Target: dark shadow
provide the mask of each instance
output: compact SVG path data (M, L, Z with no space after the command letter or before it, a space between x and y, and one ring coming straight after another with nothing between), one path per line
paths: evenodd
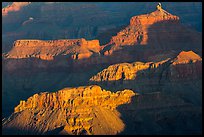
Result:
M155 93L133 96L131 100L131 103L127 104L120 105L117 109L121 114L121 118L125 125L125 129L118 135L200 135L202 132L202 108L189 105L188 103L183 103L178 97L174 96L169 96L168 94L160 92Z
M113 35L114 37L118 32L126 27L126 25L121 25L123 26L119 26L115 28L109 29L103 32L98 34L95 39L99 39L101 45L104 45L108 43L108 41L109 43Z
M17 128L4 128L3 127L2 132L3 130L2 135L42 135L40 134L45 135L59 135L59 134L64 128L64 126L62 126L53 130L47 131L48 132L41 134L43 133L39 133L31 129L30 130L26 130Z
M27 130L25 130L17 128L3 128L2 131L2 135L38 135L35 131Z
M43 134L46 135L59 135L59 134L64 128L64 126L62 126L60 127L55 129L47 132Z
M166 50L171 50L182 51L182 50L186 51L191 50L195 52L200 55L201 55L202 43L202 34L190 28L183 26L183 24L172 21L172 22L167 21L163 21L154 24L149 27L147 33L148 31L148 44L151 49L161 49L165 51Z

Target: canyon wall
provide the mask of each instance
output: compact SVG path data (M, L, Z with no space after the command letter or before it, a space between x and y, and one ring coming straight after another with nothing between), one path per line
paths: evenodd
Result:
M152 87L158 87L165 83L177 82L181 82L201 79L202 77L202 58L198 55L192 51L183 51L178 54L178 55L171 58L167 58L161 61L157 62L150 62L142 63L144 62L124 63L118 64L110 66L90 78L90 83L100 83L106 87L120 87L123 85L127 88L134 89L134 91L140 90L139 91L148 92L155 91L155 90L156 89ZM140 89L140 86L138 85L142 85Z
M81 87L73 88L65 88L57 92L51 93L45 92L33 95L33 96L28 98L27 101L20 101L19 105L15 107L14 112L9 118L3 121L3 125L4 131L6 131L13 128L20 131L12 134L17 134L21 132L21 134L28 134L27 131L31 131L35 134L48 134L57 128L62 128L59 132L59 134L116 134L122 131L124 127L123 122L119 119L120 113L115 108L122 104L130 103L131 97L135 95L134 91L129 90L125 90L112 93L103 89L95 85L90 86Z

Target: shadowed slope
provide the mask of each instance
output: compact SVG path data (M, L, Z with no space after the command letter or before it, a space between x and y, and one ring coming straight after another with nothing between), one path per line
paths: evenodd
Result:
M202 134L202 106L197 106L188 102L181 98L171 93L155 92L156 93L145 94L137 96L132 97L131 103L122 105L118 107L118 110L121 114L121 118L126 126L126 128L119 134L124 135L198 135ZM196 95L193 93L192 97Z

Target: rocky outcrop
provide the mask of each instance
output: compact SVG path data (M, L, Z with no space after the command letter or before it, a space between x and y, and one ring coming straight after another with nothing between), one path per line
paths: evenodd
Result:
M99 53L100 49L99 41L98 40L94 40L88 41L84 39L73 39L69 40L52 40L48 41L38 40L19 40L15 41L13 46L12 50L7 53L5 57L8 59L9 58L19 59L24 58L38 58L44 60L53 60L55 56L61 56L59 55L66 56L70 56L74 59L78 59L89 58L92 54L97 53Z
M202 58L194 52L192 51L183 51L178 54L178 55L174 60L173 65L182 64L194 63L198 61L202 61Z
M148 30L151 26L152 25L156 23L167 21L167 22L171 22L178 23L179 19L180 18L174 15L173 15L162 9L157 9L157 10L149 14L146 14L132 17L130 20L130 25L128 26L124 29L119 32L116 36L112 37L112 38L109 44L105 45L107 46L112 45L117 46L136 45L147 45L148 43ZM106 55L110 54L107 50L104 54ZM114 50L118 49L116 47L112 49Z
M109 81L126 80L131 80L135 79L136 75L137 77L137 72L143 70L147 69L149 68L151 63L144 63L140 62L136 62L134 63L124 63L120 64L112 65L100 72L96 75L91 78L90 81Z
M4 16L8 15L9 12L14 12L18 11L22 8L30 4L32 2L14 2L10 5L9 5L6 7L2 9L2 16Z
M167 50L179 50L177 49L193 50L200 51L197 49L201 49L202 42L201 41L201 35L198 33L194 31L188 29L181 25L179 17L175 15L173 15L164 10L164 9L161 8L151 13L132 17L130 20L130 24L124 29L123 29L119 32L118 32L116 36L113 36L109 43L104 45L104 48L102 52L105 55L111 55L115 52L120 52L121 49L123 49L123 53L125 52L129 53L128 47L132 46L136 49L140 49L144 47L147 47L147 49L144 48L144 52L146 52L151 49L155 51L158 50L166 51ZM140 46L142 45L143 47ZM145 57L140 57L143 58Z
M170 21L177 22L179 21L179 17L171 14L166 11L163 9L157 9L157 10L149 14L146 14L132 17L130 21L130 26L137 26L141 25L146 27L150 27L148 26L158 22L165 21Z
M125 126L119 117L120 113L116 111L116 107L122 104L129 103L132 97L136 94L130 90L125 90L112 93L103 89L96 85L92 85L92 86L72 88L66 88L61 90L57 92L51 93L45 92L38 94L36 94L29 98L25 101L20 101L20 104L14 109L14 113L7 119L3 121L3 125L4 131L15 128L16 129L27 131L31 131L35 134L47 134L60 127L64 130L60 130L60 134L115 134L121 132ZM26 134L26 132L23 133Z
M156 62L150 62L142 63L144 62L124 63L120 64L112 65L98 73L94 76L90 78L90 82L93 83L113 83L112 86L123 85L123 84L130 87L139 85L140 84L149 85L145 87L149 87L151 88L150 84L154 84L155 87L161 84L161 83L183 81L187 81L195 79L199 79L202 78L202 58L198 55L192 51L181 51L176 57L168 58L162 61Z
M176 81L183 80L187 81L188 80L198 79L202 78L202 58L198 55L192 51L181 51L178 56L173 60L172 64L171 64L167 73L169 73L169 78L170 76L171 81Z

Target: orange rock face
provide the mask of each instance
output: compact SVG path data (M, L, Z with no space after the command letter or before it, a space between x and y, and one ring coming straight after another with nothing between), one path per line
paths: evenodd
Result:
M102 89L98 86L92 86L73 88L66 88L54 93L50 93L46 92L34 95L25 101L20 101L20 104L13 110L15 110L11 117L3 123L3 128L15 128L28 129L32 131L32 128L35 128L35 134L45 134L49 131L53 130L57 127L63 127L63 131L59 134L115 134L122 131L124 127L123 122L119 119L119 114L116 110L116 107L122 104L129 103L132 97L136 94L130 90L125 90L114 93ZM85 131L85 133L82 132Z
M178 56L176 58L173 64L175 65L178 64L186 64L192 62L193 63L197 61L202 61L202 58L198 55L192 51L183 51L181 52L180 52Z
M162 9L161 10L157 10L149 14L141 15L132 17L130 21L130 25L132 26L141 25L148 27L148 25L151 25L158 22L165 21L179 21L179 17L171 14L166 11Z
M23 7L28 5L32 2L14 2L10 5L9 5L6 7L2 9L2 16L6 16L9 12L14 12L18 11Z
M93 53L98 53L100 50L99 40L86 41L85 39L74 39L72 40L52 40L48 41L38 40L19 40L15 41L14 45L12 49L6 56L6 58L28 58L32 57L37 58L44 60L53 60L54 57L60 55L66 56L67 55L71 56L71 54L74 59L79 59L86 58L90 57Z

